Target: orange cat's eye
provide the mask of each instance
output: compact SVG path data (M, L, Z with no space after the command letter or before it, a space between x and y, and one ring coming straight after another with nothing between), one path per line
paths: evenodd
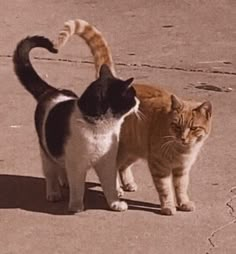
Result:
M182 128L176 123L171 123L171 127L174 129L179 130Z
M198 127L192 126L194 127L189 128L193 131L195 131L200 128Z

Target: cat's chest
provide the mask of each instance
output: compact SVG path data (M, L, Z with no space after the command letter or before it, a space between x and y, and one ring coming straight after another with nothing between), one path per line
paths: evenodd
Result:
M106 126L102 126L105 128L94 128L90 126L83 123L77 123L71 125L71 129L70 136L66 145L67 156L75 156L81 162L83 161L90 164L90 166L95 166L93 165L104 157L107 157L108 154L112 156L113 153L117 153L118 142L119 132L120 128L114 128L116 127L106 129Z
M191 150L187 152L184 152L172 151L172 156L170 156L170 158L169 162L171 166L172 167L176 167L189 168L192 166L196 159L199 152L200 148L196 147L196 148Z
M116 132L110 130L109 132L105 133L101 133L92 131L85 128L81 128L80 130L73 133L73 137L74 143L78 146L83 150L94 152L100 152L101 154L104 153L110 149L112 145L118 142L117 140L118 136Z

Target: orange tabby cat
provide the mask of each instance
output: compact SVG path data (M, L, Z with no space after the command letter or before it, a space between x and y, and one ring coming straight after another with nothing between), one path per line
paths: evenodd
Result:
M209 135L211 128L212 116L212 106L210 102L206 101L202 103L182 100L161 87L137 84L133 86L135 87L140 103L140 117L134 114L127 117L124 122L122 127L117 158L117 164L124 189L128 191L135 191L137 187L132 174L131 168L133 164L140 158L147 160L150 171L161 202L161 213L167 215L173 215L176 211L176 202L179 210L186 211L193 211L195 207L194 202L191 201L187 193L189 182L189 172L202 146ZM85 21L79 19L66 22L58 37L57 48L62 47L73 34L77 34L85 40L90 48L95 59L96 74L101 66L105 62L112 70L115 76L115 72L110 50L102 34L95 28Z

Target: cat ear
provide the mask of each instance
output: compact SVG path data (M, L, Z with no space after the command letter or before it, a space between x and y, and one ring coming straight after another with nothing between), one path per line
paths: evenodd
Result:
M174 95L172 93L171 98L171 108L174 112L175 109L178 113L179 112L182 110L183 106L181 100Z
M196 111L200 112L200 113L205 115L208 120L211 116L212 114L212 106L211 102L207 101L206 101L204 102L199 106L195 109Z
M125 81L124 82L124 83L127 87L128 89L130 87L134 79L135 78L130 78Z
M99 73L99 77L102 78L114 78L114 77L109 67L105 64L103 64L100 69Z

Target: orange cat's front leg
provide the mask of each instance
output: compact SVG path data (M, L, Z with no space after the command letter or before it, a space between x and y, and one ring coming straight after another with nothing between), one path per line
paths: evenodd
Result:
M173 215L176 213L176 209L172 184L171 170L164 168L160 167L157 162L153 163L149 163L149 166L154 183L156 188L158 192L161 205L161 213L164 215Z
M177 168L173 170L173 180L176 196L176 198L178 205L179 210L184 211L191 211L195 210L195 206L194 202L190 201L189 197L187 193L189 182L189 169Z

